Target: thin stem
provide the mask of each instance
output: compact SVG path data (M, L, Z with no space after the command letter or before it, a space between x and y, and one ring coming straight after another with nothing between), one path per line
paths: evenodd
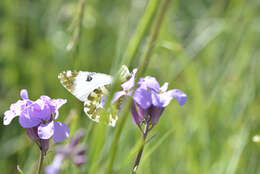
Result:
M127 118L128 112L127 107L128 109L131 105L131 100L128 100L128 101L124 107L123 110L121 119L119 121L117 128L116 127L114 138L111 146L111 150L110 154L111 153L109 162L107 172L107 174L112 174L112 171L113 165L116 155L117 150L118 142L119 139L123 128L126 120Z
M41 170L44 158L45 154L43 151L41 151L40 156L38 167L37 174L40 174L41 172Z
M134 166L132 172L132 174L135 174L139 165L141 159L145 144L146 144L146 140L149 130L149 122L146 122L145 129L145 130L142 137L142 145L137 155Z
M78 40L76 44L75 53L76 55L75 56L79 54L79 47L80 41L82 30L82 24L85 8L85 0L80 0L79 3L79 19L78 23L79 22L77 30L78 30L78 32L76 38Z
M131 65L131 63L135 57L137 53L141 43L144 38L144 37L149 30L154 17L156 13L158 8L158 4L160 3L160 0L149 0L144 13L140 21L134 34L129 42L124 59L124 64Z
M76 65L76 58L79 54L79 50L81 34L82 30L82 25L85 9L85 0L79 0L78 8L78 12L74 20L69 28L69 30L73 30L72 38L68 45L66 49L69 51L72 50L72 62L75 67Z
M150 61L151 57L152 50L154 46L154 44L157 38L161 24L162 24L163 19L168 7L171 0L165 0L161 5L161 7L159 7L158 15L157 15L155 20L154 23L153 30L152 30L148 40L148 42L146 50L141 60L140 66L138 68L140 72L139 71L139 75L141 75L145 72L148 65Z
M132 174L135 174L137 170L137 168L139 165L141 157L143 152L144 147L144 143L139 151L137 156L136 159L132 172Z
M20 167L21 166L17 165L17 169L20 174L24 174L24 173Z
M141 133L144 134L144 132L140 124L137 124L138 127Z

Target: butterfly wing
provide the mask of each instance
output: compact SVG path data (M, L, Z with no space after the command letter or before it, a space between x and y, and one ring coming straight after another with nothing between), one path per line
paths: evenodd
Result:
M108 112L104 110L105 100L104 102L105 97L108 93L108 89L113 80L112 76L105 74L92 72L82 71L74 71L68 70L60 73L58 77L65 88L81 101L84 102L84 111L88 117L92 120L96 122L100 122L100 115L108 115L108 122L110 126L115 126L117 119L118 119L117 112L115 112L113 108ZM123 82L129 79L131 75L127 67L128 66L123 65L119 72L121 81Z
M84 102L84 110L86 114L90 119L94 121L99 122L101 113L105 109L103 108L104 104L104 101L102 101L103 97L107 95L108 93L108 88L109 86L112 82L112 78L111 76L106 74L98 73L83 71L75 71L67 70L69 71L64 71L60 73L58 77L60 80L63 86L77 98L81 101ZM109 118L109 123L115 122L115 119L111 120Z
M98 73L83 71L75 71L67 70L69 71L64 71L60 73L58 77L60 80L63 86L76 97L81 101L84 102L88 99L89 94L96 89L103 86L110 85L112 82L112 78L111 76L106 74Z

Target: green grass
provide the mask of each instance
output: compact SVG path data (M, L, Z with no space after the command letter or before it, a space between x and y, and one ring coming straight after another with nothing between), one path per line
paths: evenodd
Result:
M208 0L182 1L174 0L169 6L150 55L150 61L145 74L155 76L161 84L169 81L169 89L175 88L183 90L188 96L187 103L181 107L174 100L165 110L159 122L150 133L148 138L153 137L145 147L142 159L137 174L169 174L173 173L182 174L260 174L260 146L252 141L252 137L260 132L260 79L260 55L259 48L260 42L259 15L260 3L255 0L226 0L212 1ZM106 173L111 156L111 147L117 129L92 122L84 114L82 104L62 87L57 78L58 72L68 69L74 69L107 73L116 72L122 62L131 63L130 68L138 67L146 50L156 13L162 1L150 0L152 4L146 9L147 1L134 0L130 1L114 1L86 0L85 9L79 41L79 49L77 55L72 51L66 51L66 46L70 41L73 33L67 30L77 14L78 1L60 1L0 0L0 111L2 119L5 110L19 98L19 91L23 88L28 89L30 98L35 99L44 94L54 98L67 98L69 102L60 109L59 121L68 121L72 134L80 127L85 128L87 133L84 142L88 144L88 162L78 170L70 161L64 163L61 173ZM18 173L16 168L18 164L25 174L35 173L39 154L37 146L33 144L19 124L16 118L8 127L1 124L0 139L0 173ZM138 128L132 124L131 116L129 111L117 142L115 158L112 167L112 174L130 173L140 144L140 134ZM43 165L51 163L53 156L53 146L49 151ZM70 62L72 58L77 60L76 66Z

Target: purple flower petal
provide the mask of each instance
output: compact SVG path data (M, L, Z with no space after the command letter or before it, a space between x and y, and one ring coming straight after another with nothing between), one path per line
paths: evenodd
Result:
M58 154L63 154L65 156L69 156L71 152L71 148L68 148L68 145L63 146L65 145L57 145L55 148L55 152L56 154L60 153Z
M58 116L58 109L68 101L65 99L51 99L50 97L46 96L41 96L39 100L42 104L43 102L43 105L47 105L49 108L49 109L45 111L49 111L51 113L55 114L55 120Z
M145 118L146 120L149 113L148 112L149 108L145 109L144 110L141 106L140 108L140 105L136 104L137 111L138 115L140 121L143 121Z
M9 110L5 112L4 115L5 115L3 120L3 124L5 125L9 125L13 119L14 118L18 116L19 115L16 115L13 111Z
M161 103L159 94L156 92L152 91L151 94L152 104L155 106L162 107L162 104Z
M155 78L150 76L146 76L145 78L141 78L138 83L140 86L141 87L150 89L155 91L158 92L160 88L160 86L158 82Z
M40 142L41 148L40 148L42 152L46 153L48 151L49 147L49 139L42 139Z
M112 103L114 103L116 101L122 96L126 95L126 92L124 91L119 91L115 93L113 99L112 98Z
M137 72L137 69L135 68L132 73L132 75L130 79L121 85L121 87L122 87L124 91L128 91L132 89L133 87L134 89L135 80L135 76Z
M168 83L167 82L165 83L160 87L160 91L162 92L166 92L168 88Z
M84 137L85 133L84 129L80 129L75 133L74 137L70 140L69 147L74 147L79 143L80 139L82 139Z
M31 104L27 102L30 102L26 100L18 100L16 103L12 104L11 103L10 110L11 111L15 113L15 115L20 115L23 110L25 109L28 104Z
M59 142L63 140L69 136L69 128L66 124L56 121L54 123L54 134L53 139L55 142Z
M176 89L177 90L171 90L161 93L157 94L156 92L152 91L152 102L154 106L161 107L165 107L170 103L173 98L176 98L179 104L182 105L185 103L187 97L186 94L181 91Z
M53 121L50 122L45 124L41 124L38 128L38 134L41 139L48 139L52 137L54 133L55 125L54 126L55 122Z
M50 104L49 105L51 109L51 111L54 115L55 113L55 119L57 119L59 115L59 113L58 109L68 101L65 99L52 99Z
M172 92L168 91L163 93L157 94L157 93L152 91L152 102L154 106L161 107L165 107L169 104L173 97L172 94Z
M140 123L139 117L137 112L135 103L133 102L131 106L131 110L133 123L137 124L138 126Z
M51 99L50 97L46 96L41 96L39 100L36 100L40 103L42 103L42 106L46 106L46 104L49 108L49 110L51 113L55 113L57 110L56 103L54 103L51 101L56 99Z
M152 124L156 124L158 121L161 115L164 110L164 108L162 107L156 107L154 106L152 107L150 113L151 111L150 115L151 113L151 122Z
M48 96L44 95L39 97L41 98L40 99L46 102L51 102L51 98Z
M100 102L102 107L106 107L105 106L107 100L107 96L102 96L101 98L101 102ZM85 104L85 103L84 102L84 104Z
M59 154L55 156L53 161L51 165L45 167L45 173L48 174L58 174L60 169L60 167L62 163L63 159L64 161L64 156L60 154Z
M57 110L63 105L68 102L67 101L66 99L52 99L51 102L55 105Z
M171 96L177 99L178 102L180 106L184 105L186 101L187 97L187 95L183 92L182 91L177 89L172 89L174 90L170 90L166 93L170 93Z
M24 99L29 99L27 90L26 89L22 89L20 93L21 98Z
M33 116L36 117L37 117L43 120L48 121L51 119L51 114L53 113L49 105L44 101L40 99L36 100L31 106L32 107L34 112L33 111Z
M133 97L134 101L138 104L144 109L146 109L151 106L152 103L151 98L151 93L145 89L141 87L139 87L135 92Z
M72 159L74 163L78 166L82 165L86 160L86 155L85 157L86 150L86 146L84 145L78 145L73 147L73 151L71 155L72 155Z
M74 163L78 166L82 165L86 160L86 156L84 155L77 155L72 158L72 159Z
M39 117L35 116L35 109L31 106L30 106L26 108L21 112L19 119L19 122L22 127L27 128L31 128L36 126L40 124L41 123L41 119Z
M26 128L26 131L29 137L34 141L36 141L36 142L41 140L39 136L38 135L38 127L36 126L31 128Z

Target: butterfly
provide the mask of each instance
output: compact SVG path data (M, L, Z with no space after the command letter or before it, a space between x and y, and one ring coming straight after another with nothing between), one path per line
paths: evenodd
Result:
M109 89L113 81L113 77L111 75L100 73L84 71L68 70L61 72L58 76L62 85L71 93L78 99L84 103L84 111L87 116L93 121L98 122L101 120L101 116L104 115L105 109L104 107L105 103L106 97L109 93ZM132 76L127 67L127 66L123 65L120 70L120 78L122 83L128 80ZM114 127L118 118L117 112L110 111L108 115L108 124Z

